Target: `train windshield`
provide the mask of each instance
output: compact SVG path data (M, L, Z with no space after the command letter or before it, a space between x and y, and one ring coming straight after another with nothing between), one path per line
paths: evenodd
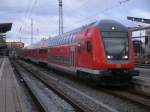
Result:
M122 32L102 32L102 36L104 44L105 51L107 56L107 59L128 59L129 43L129 38L128 33Z

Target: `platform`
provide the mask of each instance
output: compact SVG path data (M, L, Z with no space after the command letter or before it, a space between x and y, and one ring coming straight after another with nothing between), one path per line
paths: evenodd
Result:
M150 69L142 68L137 68L135 69L140 71L140 76L138 76L134 77L133 83L135 84L135 89L139 91L141 91L145 93L150 94Z
M25 106L21 97L21 89L20 91L19 86L16 79L14 74L13 69L11 66L10 62L7 57L3 58L0 58L0 112L26 112L26 110Z
M140 71L140 76L148 78L150 78L150 69L146 68L135 68L135 69Z

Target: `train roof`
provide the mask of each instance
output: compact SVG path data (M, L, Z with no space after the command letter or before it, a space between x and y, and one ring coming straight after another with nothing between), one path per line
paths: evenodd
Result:
M98 21L96 24L96 26L98 26L99 27L101 31L115 31L113 30L117 31L126 32L128 31L128 28L124 25L114 20L109 20L105 19L105 20Z
M63 35L58 35L54 37L50 38L47 39L43 41L43 40L32 45L27 48L30 48L35 49L33 48L49 47L58 45L69 44L75 42L75 34L76 34L81 31L89 27L99 27L101 31L110 31L114 30L112 28L113 27L117 28L115 30L117 31L121 31L125 32L128 31L128 28L120 23L116 21L112 20L108 20L104 19L106 20L102 20L91 23L87 25L85 25L81 27L68 32L61 34Z

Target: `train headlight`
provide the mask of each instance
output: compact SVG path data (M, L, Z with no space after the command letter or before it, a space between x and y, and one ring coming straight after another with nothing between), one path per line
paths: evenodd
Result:
M81 44L77 44L78 47L81 47Z
M112 59L113 57L114 56L108 55L107 54L107 59Z
M121 58L125 59L128 59L128 56L126 55Z

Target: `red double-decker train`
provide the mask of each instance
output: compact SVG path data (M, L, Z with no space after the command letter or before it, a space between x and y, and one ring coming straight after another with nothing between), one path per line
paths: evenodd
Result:
M61 71L70 73L75 75L79 77L88 77L97 81L101 84L106 85L122 85L127 84L131 81L132 77L137 75L140 73L134 70L134 51L132 41L131 34L125 26L116 21L112 20L100 20L102 21L95 22L88 25L63 34L52 38L47 39L44 47L42 42L37 43L36 46L26 49L24 49L19 52L19 56L25 59L28 59L34 62L39 63L44 63L53 68Z

